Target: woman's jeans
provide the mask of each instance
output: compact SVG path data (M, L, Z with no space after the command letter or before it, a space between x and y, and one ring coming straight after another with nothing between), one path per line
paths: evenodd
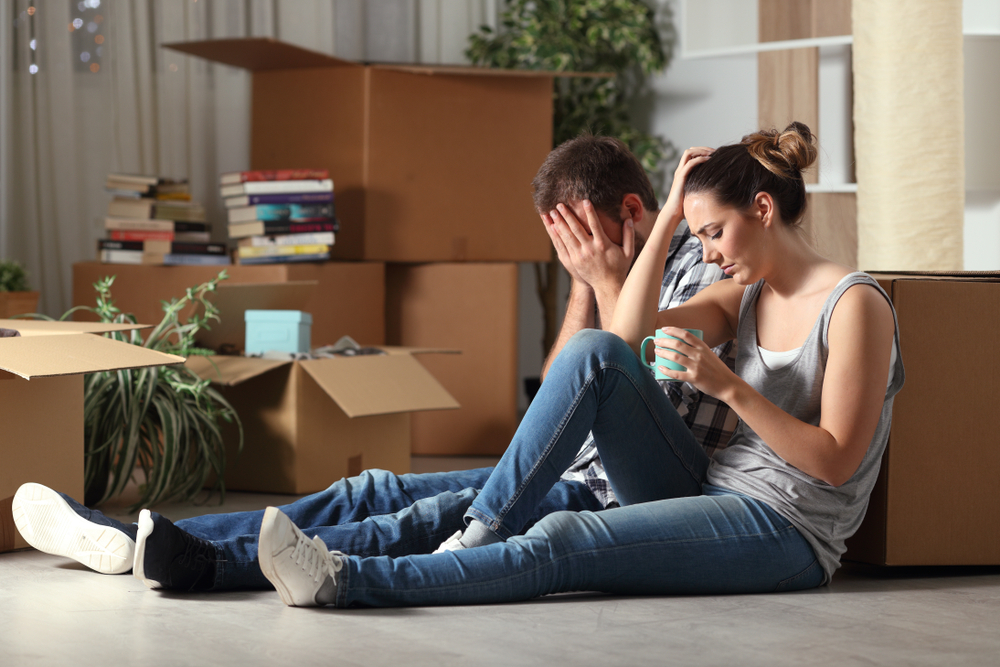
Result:
M361 556L399 556L430 553L455 532L464 528L464 515L492 472L492 467L472 470L437 473L397 475L383 470L369 470L356 477L340 480L325 490L279 508L310 537L319 535L330 548ZM214 590L254 588L273 589L272 585L260 572L257 548L264 510L202 516L178 521L176 525L195 536L212 542L216 550L217 563ZM525 524L525 529L546 514L561 510L599 510L602 506L586 485L578 482L560 481L548 493Z
M491 603L527 599L546 594L581 590L625 594L705 594L761 592L804 589L821 585L825 576L809 544L789 522L760 501L703 483L709 460L646 367L620 338L606 332L587 330L574 335L553 364L507 451L465 515L483 522L506 542L441 554L396 558L347 556L338 586L337 606L368 605L376 606ZM523 535L519 534L568 465L591 429L612 486L623 507L601 511L556 512L543 517Z

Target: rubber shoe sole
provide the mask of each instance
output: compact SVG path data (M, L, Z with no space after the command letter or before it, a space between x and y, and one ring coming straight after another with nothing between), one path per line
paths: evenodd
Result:
M154 527L151 515L149 509L143 509L140 513L138 521L138 531L134 555L133 576L143 582L149 588L155 590L163 587L160 583L145 577L144 568L144 559L146 542Z
M132 568L135 543L130 537L118 529L93 523L78 515L58 493L40 484L26 483L19 488L12 501L12 510L14 522L22 537L33 547L45 553L70 558L98 572L105 574L125 574Z

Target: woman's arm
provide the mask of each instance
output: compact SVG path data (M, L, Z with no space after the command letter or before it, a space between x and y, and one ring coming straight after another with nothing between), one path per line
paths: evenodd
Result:
M657 350L657 355L684 364L688 369L686 373L671 372L676 378L691 382L703 391L725 402L784 460L811 476L837 487L849 480L861 463L874 434L883 405L895 327L891 310L887 302L874 288L856 286L847 290L838 302L831 319L828 332L829 352L822 392L821 419L819 426L809 425L793 417L766 399L743 380L722 372L707 346L690 336L688 360L673 353ZM671 335L686 336L686 332L671 329Z
M657 320L658 306L664 267L666 263L672 237L683 217L683 189L688 172L695 166L705 161L712 154L712 148L690 148L684 152L676 171L666 205L662 208L651 233L625 281L618 299L611 322L607 329L624 339L637 354L643 339L652 333ZM588 207L588 217L592 213Z

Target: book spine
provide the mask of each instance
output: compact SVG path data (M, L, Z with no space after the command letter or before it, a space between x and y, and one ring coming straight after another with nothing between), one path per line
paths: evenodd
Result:
M227 254L227 249L224 244L202 243L178 242L173 242L170 247L171 254L195 254L218 255L223 255Z
M100 262L114 264L143 264L142 256L144 254L140 251L130 250L101 250L98 256Z
M129 250L142 252L144 249L144 241L140 240L123 240L101 239L98 242L98 250Z
M334 196L333 192L319 192L315 193L289 193L245 195L225 199L224 203L227 208L232 208L264 204L321 204L333 202Z
M277 181L255 181L229 186L220 187L220 194L224 197L240 195L287 193L332 192L334 188L332 180L299 180Z
M329 253L329 248L325 245L312 244L308 245L283 245L239 247L237 253L240 258L263 256L291 255L298 254L316 254Z
M173 241L175 236L174 232L169 231L112 229L109 232L109 239L119 241L139 241L152 240Z
M163 264L168 265L230 265L231 261L228 255L206 254L170 253L163 256Z
M329 178L329 174L328 170L322 169L283 169L281 170L255 170L239 172L239 182L270 181L293 180L324 180ZM229 178L234 177L230 173Z
M129 230L152 231L164 231L171 232L176 231L174 221L154 219L139 219L119 217L109 217L105 219L105 229L110 230Z
M321 223L275 223L269 222L259 223L239 223L235 225L230 225L230 236L236 238L241 236L291 234L322 232L337 232L338 223L334 221ZM256 231L245 234L245 229L253 227Z
M239 263L244 265L257 264L280 263L311 262L325 261L330 259L330 252L325 253L285 255L269 255L254 257L239 258Z
M173 230L175 233L182 232L210 232L210 226L207 222L185 221L181 220L179 221L173 221Z
M333 206L328 204L261 204L248 207L229 209L230 221L250 220L271 221L307 222L323 222L332 221L334 216Z
M333 232L320 232L316 233L293 234L272 236L252 236L240 240L240 246L245 247L252 246L257 247L283 245L307 245L314 244L330 246L335 244L335 236Z

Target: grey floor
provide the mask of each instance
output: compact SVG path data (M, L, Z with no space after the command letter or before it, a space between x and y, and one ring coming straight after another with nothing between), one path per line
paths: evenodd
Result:
M769 665L1000 665L1000 567L884 570L849 565L839 572L830 586L809 592L755 596L626 598L584 594L552 596L526 603L468 607L344 610L287 608L273 591L181 595L149 590L131 576L103 576L68 560L29 550L0 554L0 665L254 665L258 664L391 665ZM288 502L290 497L230 493L224 507L183 504L158 508L174 520L208 511L232 511ZM429 470L462 462L415 462L415 470Z

